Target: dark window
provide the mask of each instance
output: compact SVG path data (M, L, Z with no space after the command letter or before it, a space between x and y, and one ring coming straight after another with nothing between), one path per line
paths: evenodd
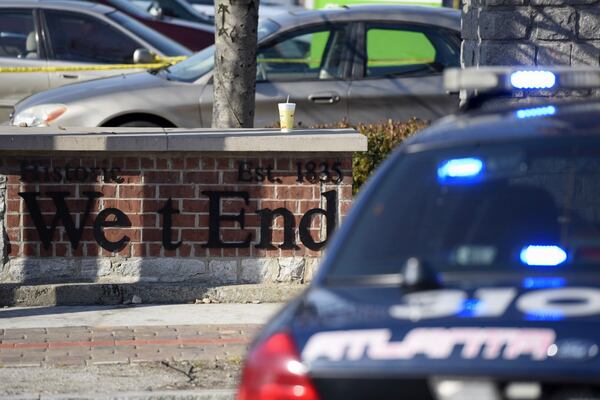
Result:
M136 49L142 47L132 39L104 21L90 16L74 13L55 11L46 11L46 19L54 58L60 60L95 63L123 63L128 64L133 63L133 54Z
M164 55L169 57L173 56L192 55L191 51L178 43L158 32L146 26L134 19L120 12L116 11L105 15L121 26L139 37L148 43ZM142 47L141 45L137 47Z
M260 49L257 55L257 76L259 80L276 81L283 81L329 79L341 78L343 74L342 54L346 40L345 29L300 31L276 43Z
M439 73L446 67L458 66L460 53L458 45L452 41L448 33L430 28L400 27L379 25L367 27L366 40L367 57L365 71L365 77L391 77L401 75L408 75L434 73Z
M528 141L513 145L476 146L414 153L396 158L393 166L372 195L340 252L330 272L333 277L399 273L408 258L417 257L439 271L526 271L528 267L521 258L531 246L557 246L568 255L562 270L600 264L600 141L591 139L569 140L544 138L544 140Z
M2 9L0 12L0 57L21 58L39 58L38 51L38 44L33 15L31 10L12 10Z
M206 5L213 5L214 7L214 0L189 0L187 1L191 4Z

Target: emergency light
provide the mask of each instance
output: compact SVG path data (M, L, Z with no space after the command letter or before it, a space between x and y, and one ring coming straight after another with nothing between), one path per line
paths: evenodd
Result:
M563 263L567 260L567 252L560 247L555 245L530 245L523 248L520 253L520 259L523 264L530 266L556 266Z
M503 93L515 91L549 90L566 89L588 89L600 87L600 68L584 67L571 68L565 67L540 68L536 67L481 67L477 68L449 68L444 71L444 84L447 91L454 92L465 90L475 90L479 92L496 92Z
M470 157L465 158L459 158L447 160L441 163L438 167L437 171L438 181L441 183L455 183L472 181L478 178L484 169L484 164L481 159Z
M550 89L554 87L556 83L556 76L553 72L542 70L537 71L517 71L510 74L510 83L513 88L518 89Z
M537 107L520 109L516 111L516 117L520 119L540 117L548 116L556 114L557 110L555 106L549 105L551 106Z

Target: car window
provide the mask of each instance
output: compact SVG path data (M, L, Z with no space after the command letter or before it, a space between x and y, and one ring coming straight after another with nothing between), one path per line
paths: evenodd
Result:
M95 63L121 63L128 64L133 63L133 52L142 46L109 24L99 19L86 15L68 12L47 10L45 14L54 59L60 60Z
M37 36L34 22L33 15L31 10L18 10L2 9L0 12L0 57L38 59L39 57Z
M166 76L168 79L186 82L193 82L213 70L214 66L214 57L215 47L212 45L195 54L191 57L181 62L162 70L160 76ZM264 19L259 23L257 33L259 42L264 38L273 34L282 27L270 19Z
M459 48L448 36L431 28L410 27L380 26L367 27L366 36L366 52L367 56L365 70L365 77L388 77L402 75L408 75L432 73L439 73L446 67L459 65Z
M596 139L543 139L503 145L485 145L419 152L405 155L394 160L394 164L372 193L330 271L331 277L389 274L399 273L407 258L416 257L439 271L464 271L493 272L527 270L527 257L538 252L567 253L562 268L577 268L600 265L600 216L597 205L600 201L600 141Z
M190 55L193 53L190 50L162 34L146 26L125 14L116 11L106 14L106 16L129 31L133 33L152 46L164 56L175 56ZM141 45L137 47L142 47Z
M257 55L257 79L268 81L291 81L329 79L341 78L343 76L342 53L344 46L346 34L343 28L337 29L326 29L298 32L269 46L261 48Z

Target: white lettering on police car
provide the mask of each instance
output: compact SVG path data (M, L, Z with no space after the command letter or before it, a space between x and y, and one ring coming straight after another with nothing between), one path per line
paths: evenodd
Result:
M437 318L450 316L460 312L467 297L466 292L455 289L444 289L442 290L435 290L412 293L404 296L405 304L395 305L390 308L390 313L393 318L416 320L426 318Z
M447 317L460 313L463 309L468 296L466 292L456 289L442 289L438 290L426 291L408 294L404 296L405 304L394 305L389 310L392 317L400 319L407 319L414 320ZM482 317L490 317L499 316L503 314L513 300L517 293L516 288L483 288L476 291L474 300L476 301L473 311L473 316Z
M467 292L456 289L446 289L427 291L408 294L404 296L404 304L391 305L389 312L391 317L399 319L417 320L448 317L459 314L464 311L469 311L468 317L501 317L515 300L517 309L528 315L550 315L564 317L579 317L600 314L600 289L580 287L544 289L531 291L520 295L517 299L517 289L509 288L481 288L476 291L470 299Z
M525 355L534 360L543 360L547 358L548 348L554 343L556 336L554 330L542 328L464 328L418 328L410 330L401 341L391 341L391 330L384 329L320 332L311 337L302 351L303 361L310 362L322 359L332 361L355 361L366 357L373 360L408 360L420 355L430 359L448 359L458 346L462 346L460 356L465 359L473 359L479 357L489 360L500 359L513 360Z
M517 308L524 313L530 314L555 315L563 317L577 317L594 315L600 313L600 290L595 288L572 287L570 288L561 288L541 290L526 293L517 300Z

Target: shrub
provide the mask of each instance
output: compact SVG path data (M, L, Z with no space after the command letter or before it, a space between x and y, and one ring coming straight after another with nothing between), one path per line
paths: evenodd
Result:
M413 118L408 121L404 122L389 120L385 122L373 124L358 123L355 127L344 121L334 125L322 126L318 126L321 128L347 128L351 127L368 137L368 148L366 152L356 153L353 159L353 180L354 178L353 192L356 193L361 186L376 168L389 154L398 144L418 131L428 126L428 122Z

